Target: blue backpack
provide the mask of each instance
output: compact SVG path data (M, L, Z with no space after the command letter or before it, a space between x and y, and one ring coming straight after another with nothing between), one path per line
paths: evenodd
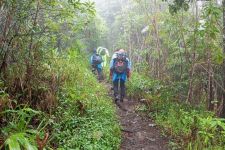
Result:
M103 61L102 57L98 54L94 54L92 58L92 64L95 65L101 64Z

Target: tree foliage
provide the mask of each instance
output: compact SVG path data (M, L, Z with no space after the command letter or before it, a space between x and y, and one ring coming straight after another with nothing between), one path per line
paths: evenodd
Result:
M96 81L91 74L86 63L85 49L89 49L93 48L91 40L95 41L95 37L87 35L87 31L92 34L102 36L104 32L103 27L99 28L99 26L94 27L94 24L99 24L95 19L96 12L93 2L74 0L4 0L0 2L0 89L0 149L43 149L44 147L53 148L88 148L104 147L105 149L112 148L118 147L119 139L119 135L118 124L115 119L114 110L109 103L109 99L106 95L104 90L96 88ZM101 92L101 99L98 103L96 98L91 95ZM97 115L103 115L100 120L96 119L100 116L91 115L95 110ZM85 101L88 99L95 102L90 104ZM101 130L103 123L108 127ZM88 138L93 140L88 145ZM92 105L99 105L100 107L92 107ZM103 33L98 33L101 29ZM94 87L97 91L92 90ZM86 92L90 94L86 96ZM67 137L68 141L64 141ZM107 122L108 118L111 121ZM115 136L110 136L115 133ZM84 135L91 135L90 137Z
M113 14L107 16L103 16L113 30L109 35L110 39L109 47L116 50L116 47L122 47L127 50L133 65L133 71L138 73L139 75L136 74L128 85L128 93L135 98L144 98L155 105L149 109L155 110L156 116L161 116L165 118L157 118L161 121L166 118L171 118L174 114L179 113L172 119L167 119L165 122L171 122L169 129L172 125L176 131L180 129L177 125L181 122L180 127L186 124L188 129L189 124L178 117L182 114L190 120L191 113L197 109L201 108L200 114L207 110L214 112L214 116L220 116L223 109L224 81L222 65L224 58L222 39L223 39L223 26L222 22L223 18L222 6L216 1L201 1L201 4L197 1L181 0L168 1L154 0L151 1L143 0L128 1L124 0L112 6L118 7ZM207 133L205 125L199 127L193 119L193 127L198 128L202 132L192 137L199 136L201 140L207 140L204 144L190 142L190 147L197 147L200 149L208 147L216 147L217 144L223 147L220 142L223 132L219 133L221 136L209 146L211 139L202 133ZM198 120L200 124L207 121L213 124L216 122L198 116ZM183 110L178 112L172 111L172 107L188 110L183 112ZM194 128L190 128L187 133L193 132ZM108 11L114 11L111 4ZM214 137L217 132L210 132ZM186 146L185 142L180 145ZM107 11L105 7L101 9ZM166 123L162 126L168 126ZM174 121L178 118L178 122Z
M182 140L173 142L174 147L199 149L210 148L215 149L224 147L224 126L223 119L216 118L225 110L224 99L224 66L225 58L223 48L223 7L215 1L202 1L201 7L197 0L133 0L95 1L98 5L95 10L95 3L86 1L74 0L1 0L0 5L0 113L0 140L1 148L18 149L22 148L29 149L40 147L64 148L69 149L76 147L83 149L117 149L119 145L119 129L115 115L114 109L108 100L107 92L100 86L89 72L85 53L101 45L112 51L118 48L126 49L132 62L134 75L128 84L130 96L136 99L146 99L148 108L158 123L176 139L182 138ZM51 138L47 138L50 132Z

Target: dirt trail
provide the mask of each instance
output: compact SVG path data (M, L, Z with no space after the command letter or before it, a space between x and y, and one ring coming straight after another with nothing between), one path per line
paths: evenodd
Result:
M117 108L117 114L119 118L121 126L122 126L122 140L120 148L120 150L168 150L168 139L161 135L160 130L152 120L143 113L141 113L138 110L143 104L139 102L136 100L132 100L124 99L124 102L119 102L115 104ZM113 97L113 91L109 90L109 95ZM111 88L110 84L106 83L105 83L108 88L108 89L112 89Z
M125 99L123 103L119 102L117 106L117 113L119 117L122 128L122 141L120 149L123 150L168 150L168 141L165 137L161 136L160 131L156 126L152 120L148 118L145 114L142 114L137 111L137 108L143 105L136 101L129 101Z

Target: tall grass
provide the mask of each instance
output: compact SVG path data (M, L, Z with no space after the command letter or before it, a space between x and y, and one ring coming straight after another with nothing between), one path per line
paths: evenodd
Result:
M202 149L208 149L212 150L217 149L221 150L225 148L225 119L221 118L217 118L213 113L205 110L203 106L195 107L186 104L184 99L180 98L178 100L177 95L178 91L182 88L181 83L176 84L174 83L166 84L156 80L134 73L132 78L128 85L128 94L139 99L145 99L146 104L146 109L149 116L153 118L158 125L161 126L166 136L169 136L171 140L170 145L172 149L187 149L191 150Z
M45 76L47 73L50 80L49 85L45 82L42 83L43 90L47 90L43 87L49 87L50 91L55 91L47 93L45 103L39 103L38 106L34 105L30 108L31 105L22 103L19 104L16 98L12 99L6 91L4 86L0 84L0 105L0 120L1 124L0 139L1 148L13 150L28 149L34 150L41 146L50 149L95 149L110 150L119 149L120 140L120 129L118 121L116 117L115 108L105 86L97 81L96 77L91 72L86 55L78 50L75 49L69 50L67 54L60 54L54 53L51 57L52 59L42 65L46 68ZM44 140L44 135L48 133L49 137ZM43 111L43 108L48 108L47 111ZM42 76L42 73L36 76ZM41 93L39 93L41 98Z

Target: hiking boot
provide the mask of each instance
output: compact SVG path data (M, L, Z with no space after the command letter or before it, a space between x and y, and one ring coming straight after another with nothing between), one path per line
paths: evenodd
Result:
M120 100L119 96L116 96L115 98L115 102L118 102L119 98Z
M121 96L120 101L123 102L124 98L122 97Z

